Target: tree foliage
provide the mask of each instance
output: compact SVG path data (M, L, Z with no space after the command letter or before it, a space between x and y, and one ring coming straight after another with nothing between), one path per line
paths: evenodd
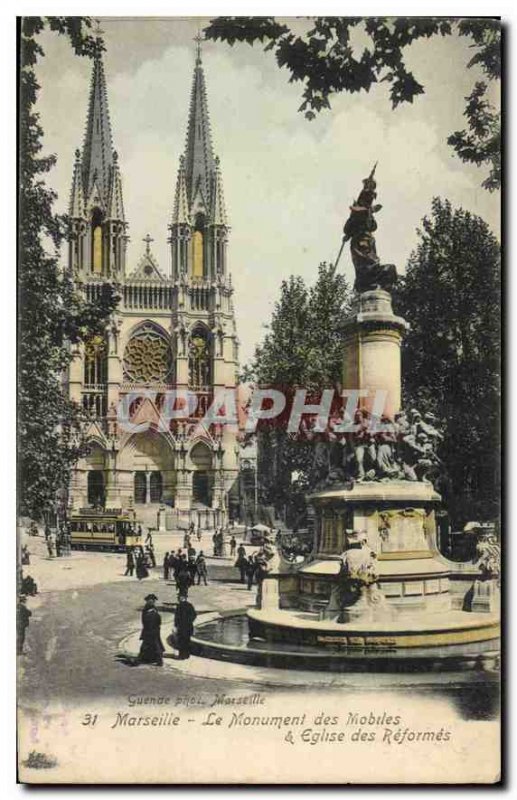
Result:
M256 348L255 355L245 374L245 378L258 384L278 387L290 398L298 387L317 393L340 384L342 371L343 349L343 323L349 308L350 291L344 276L336 272L334 266L323 263L319 266L318 278L310 288L300 276L292 276L281 284L280 297L275 306L264 342ZM280 419L280 424L259 434L259 469L261 502L281 508L287 507L292 521L306 509L304 495L308 485L307 480L312 460L312 445L289 436Z
M315 17L306 35L297 35L287 24L278 22L274 17L216 17L204 30L208 39L225 41L231 45L242 40L251 45L259 42L265 45L265 50L274 52L278 67L287 69L290 74L289 82L303 82L302 104L299 109L307 119L312 119L323 109L329 109L332 95L342 92L368 92L377 82L388 85L392 107L411 102L426 90L406 64L404 51L415 41L456 33L470 40L474 54L467 66L479 65L489 80L499 79L501 70L500 39L500 24L498 20L487 18L458 19L439 17ZM452 133L447 141L464 162L489 165L490 173L482 185L491 190L500 186L500 127L498 113L486 99L487 83L479 82L467 99L465 114L469 130ZM358 27L368 36L368 46L358 52L352 41L352 32Z
M59 267L59 249L67 234L67 219L53 212L55 193L45 185L45 176L55 164L56 156L42 156L43 132L36 107L39 88L34 68L45 54L37 37L46 27L68 37L75 52L83 56L92 56L99 44L88 32L90 19L77 17L25 17L21 24L20 58L19 167L19 197L20 219L18 250L19 321L18 326L18 440L19 462L19 513L37 517L55 505L57 492L68 483L70 468L81 451L80 433L82 418L80 409L68 400L61 377L71 358L71 346L103 331L116 301L114 286L107 284L100 302L94 306L74 287L70 275Z
M411 329L403 345L404 404L432 412L445 422L445 438L440 453L450 479L446 501L455 524L459 525L470 519L491 519L497 515L499 503L500 383L500 256L498 242L483 219L461 209L453 209L449 201L436 198L433 202L431 214L423 220L418 245L408 262L406 273L397 286L396 309L411 323Z

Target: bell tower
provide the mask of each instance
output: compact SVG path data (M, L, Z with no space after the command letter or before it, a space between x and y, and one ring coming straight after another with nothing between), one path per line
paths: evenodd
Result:
M176 341L175 370L178 388L195 392L198 402L195 414L199 420L209 407L215 396L226 390L235 391L237 384L238 360L238 343L233 302L233 290L227 259L229 229L224 198L220 160L214 153L208 108L206 87L200 47L201 38L196 36L197 48L192 85L185 149L179 160L174 203L170 226L171 274L173 284L172 307L172 323ZM215 435L220 438L214 442L214 431L206 431L206 442L211 440L213 489L213 502L220 507L236 473L235 436L226 429ZM193 474L186 473L183 488L178 484L177 503L189 502L188 498L196 500L195 469Z
M127 239L121 177L117 153L113 147L102 52L99 46L95 55L91 81L88 111L83 150L76 149L69 212L71 231L69 257L69 266L73 274L82 282L101 279L119 280L125 273Z

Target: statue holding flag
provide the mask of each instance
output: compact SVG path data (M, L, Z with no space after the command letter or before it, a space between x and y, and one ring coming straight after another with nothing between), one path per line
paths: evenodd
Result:
M376 244L373 234L377 227L377 223L374 216L383 206L374 203L377 196L375 176L376 163L370 175L363 180L363 188L354 204L350 208L350 215L344 226L344 243L350 240L351 254L356 274L354 289L359 293L371 290L380 289L391 291L397 279L396 267L392 264L381 264L376 251Z

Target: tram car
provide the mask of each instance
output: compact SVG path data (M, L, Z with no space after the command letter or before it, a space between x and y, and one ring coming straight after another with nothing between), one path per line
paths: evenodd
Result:
M70 522L70 532L71 548L77 550L93 550L119 552L125 552L127 547L143 545L142 536L137 533L136 521L134 512L130 511L125 512L121 509L105 509L101 510L89 509L82 509L71 515Z

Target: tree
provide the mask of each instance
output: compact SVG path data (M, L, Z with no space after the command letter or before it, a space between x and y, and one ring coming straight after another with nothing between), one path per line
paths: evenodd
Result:
M92 56L102 42L87 33L92 24L88 18L72 17L27 17L22 20L20 48L19 187L20 220L18 250L18 290L19 294L18 341L18 450L19 512L39 519L45 511L55 507L57 492L68 484L70 468L82 451L80 436L83 419L80 409L68 400L61 379L71 357L71 346L104 331L107 320L116 303L115 287L107 283L98 305L90 304L74 285L69 274L61 270L59 263L59 248L67 233L67 220L52 211L56 194L45 185L44 177L55 164L55 156L43 157L41 153L43 133L36 108L39 87L35 74L35 65L45 55L37 37L45 27L68 37L77 55Z
M280 300L276 303L264 342L256 348L254 358L245 373L245 377L259 385L273 386L282 390L287 398L287 409L297 388L303 388L317 395L325 388L332 388L341 382L343 351L343 323L349 308L350 292L344 276L336 272L334 266L323 263L319 266L318 278L309 289L301 277L292 276L281 284ZM259 436L259 467L261 500L266 504L273 504L278 508L288 507L288 513L293 520L305 511L305 493L308 487L308 476L312 461L312 446L308 442L287 434L287 417L280 417L272 421L271 427L261 429Z
M440 453L450 479L446 500L454 523L459 526L469 519L494 519L499 509L500 419L500 255L497 241L484 220L461 209L453 209L449 201L435 198L431 214L423 220L418 245L408 262L406 273L397 286L396 309L412 324L403 346L404 404L435 413L445 424L445 437Z
M459 19L439 17L314 17L312 28L304 35L296 35L287 24L278 22L274 17L216 17L204 30L208 39L225 41L231 45L238 41L265 43L265 50L274 52L278 66L290 72L290 82L302 81L304 87L300 109L310 121L323 109L329 109L331 95L341 92L368 92L376 83L385 83L389 88L392 107L412 101L425 90L404 61L406 47L418 40L455 33L470 40L474 54L467 66L480 65L489 81L499 79L501 70L500 23L498 19L480 18ZM456 132L448 138L448 142L463 161L478 165L485 164L490 168L490 174L483 184L490 191L500 186L500 126L498 113L486 99L487 83L478 81L468 99L465 113L469 130ZM351 39L353 28L361 28L369 39L368 47L357 53Z

